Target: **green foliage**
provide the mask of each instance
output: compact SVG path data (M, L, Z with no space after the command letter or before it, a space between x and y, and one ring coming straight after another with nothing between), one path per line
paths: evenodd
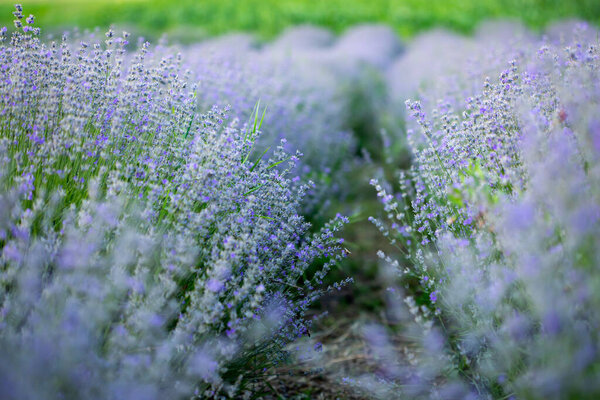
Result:
M600 2L593 0L427 0L184 0L176 2L164 0L32 0L24 3L43 26L59 28L74 25L84 28L105 27L113 23L120 24L135 28L145 35L156 36L165 31L175 37L190 41L200 38L235 31L253 32L264 38L272 38L289 25L312 24L329 28L337 32L355 24L377 22L390 24L404 37L409 37L420 31L436 26L440 26L467 33L482 20L492 18L512 18L520 20L533 28L539 28L554 20L571 17L585 19L596 23L600 23ZM0 23L11 26L10 14L14 0L0 0L0 15L4 16Z

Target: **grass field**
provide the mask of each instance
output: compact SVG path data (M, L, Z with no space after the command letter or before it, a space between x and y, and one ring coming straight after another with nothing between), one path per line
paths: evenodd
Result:
M580 18L596 23L600 23L600 1L594 0L353 0L181 0L176 2L167 0L31 0L23 2L25 14L35 14L40 25L57 29L76 25L82 28L105 27L113 23L134 29L142 34L154 37L165 31L177 38L192 41L203 37L238 31L251 32L262 38L271 38L288 26L298 24L312 24L329 28L337 32L358 23L380 22L390 24L405 38L432 27L444 27L468 34L481 20L496 18L519 19L535 30L554 20L565 18ZM10 16L13 9L14 0L0 0L1 23L7 25L11 24Z

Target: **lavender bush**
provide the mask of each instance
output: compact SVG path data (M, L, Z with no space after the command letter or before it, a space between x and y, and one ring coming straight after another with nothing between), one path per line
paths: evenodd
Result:
M192 71L198 82L198 101L200 110L207 111L214 105L223 106L230 105L232 114L241 120L248 120L257 101L266 109L263 133L258 142L258 147L266 149L273 143L285 138L287 142L284 146L287 151L294 152L300 149L303 154L302 160L291 173L313 181L318 185L309 190L309 196L305 200L304 213L311 214L317 213L330 193L343 197L344 183L352 166L352 161L356 148L355 140L344 124L344 115L337 97L338 86L325 72L320 80L315 79L318 74L307 75L303 73L295 53L290 53L275 44L261 49L257 45L241 46L234 45L225 38L218 38L182 50L186 67ZM273 153L273 148L267 152L267 156Z
M361 166L354 156L365 148L372 152L378 151L379 128L385 95L382 72L403 49L392 29L382 26L361 26L349 30L336 40L329 31L308 27L291 28L275 41L261 45L250 37L228 36L214 39L182 49L184 63L193 73L199 83L198 98L201 110L208 110L215 104L222 106L230 103L233 114L242 120L246 120L254 105L259 100L267 109L264 132L259 144L263 147L285 135L288 151L302 150L304 157L294 173L307 177L317 183L317 189L310 191L305 210L307 214L323 211L332 196L343 199L357 167Z
M159 398L239 396L251 390L256 378L286 357L286 344L308 333L309 322L303 312L325 290L321 282L331 264L342 257L340 241L333 236L345 219L340 216L312 235L299 210L308 186L289 176L299 158L278 146L269 158L255 155L261 124L259 109L246 124L228 118L228 109L214 108L203 114L197 113L198 87L190 83L194 74L181 68L181 56L153 50L145 43L133 55L126 52L128 33L118 37L110 30L104 42L71 42L66 35L60 42L43 43L32 16L24 19L20 5L14 11L16 31L0 49L0 359L0 390L3 398Z
M600 109L600 54L598 41L582 27L572 42L543 41L533 52L527 42L506 60L511 60L497 78L483 80L483 90L461 101L461 91L449 90L427 109L421 102L407 101L411 119L408 139L414 155L414 166L400 174L398 195L385 182L373 181L388 218L372 220L397 249L398 257L379 253L383 261L401 277L402 286L390 289L391 314L401 325L400 336L408 341L403 355L391 356L394 350L385 351L375 393L383 397L447 398L596 398L600 393L600 312L599 254L600 212L600 134L598 116ZM374 349L389 348L387 334L380 330L371 341ZM477 76L482 70L474 69L466 73Z

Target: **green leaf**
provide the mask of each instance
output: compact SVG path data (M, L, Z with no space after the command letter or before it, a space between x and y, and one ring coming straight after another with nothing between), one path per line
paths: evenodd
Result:
M258 190L266 184L262 184L257 186L256 186L252 188L243 195L246 196Z
M258 158L254 163L252 167L251 166L250 171L252 171L256 168L263 156L267 153L270 148L269 146Z
M187 137L191 129L194 118L194 115L192 115L185 135L184 138L188 138Z
M269 170L286 161L290 159L291 157L291 156L276 162L267 167L267 170Z

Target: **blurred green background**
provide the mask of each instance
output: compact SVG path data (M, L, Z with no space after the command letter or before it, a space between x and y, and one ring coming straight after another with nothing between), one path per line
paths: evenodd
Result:
M33 14L37 17L37 24L48 30L58 30L76 25L82 28L106 27L113 23L125 27L152 38L166 32L179 40L188 41L229 32L252 32L264 39L272 38L287 26L299 24L311 24L326 27L338 32L358 23L379 22L393 26L402 37L407 38L420 31L433 27L443 27L467 34L482 20L496 18L520 19L531 28L538 29L557 19L570 18L585 19L596 24L600 23L600 0L176 0L29 0L21 2L26 15ZM1 25L12 25L12 12L15 1L0 0Z

